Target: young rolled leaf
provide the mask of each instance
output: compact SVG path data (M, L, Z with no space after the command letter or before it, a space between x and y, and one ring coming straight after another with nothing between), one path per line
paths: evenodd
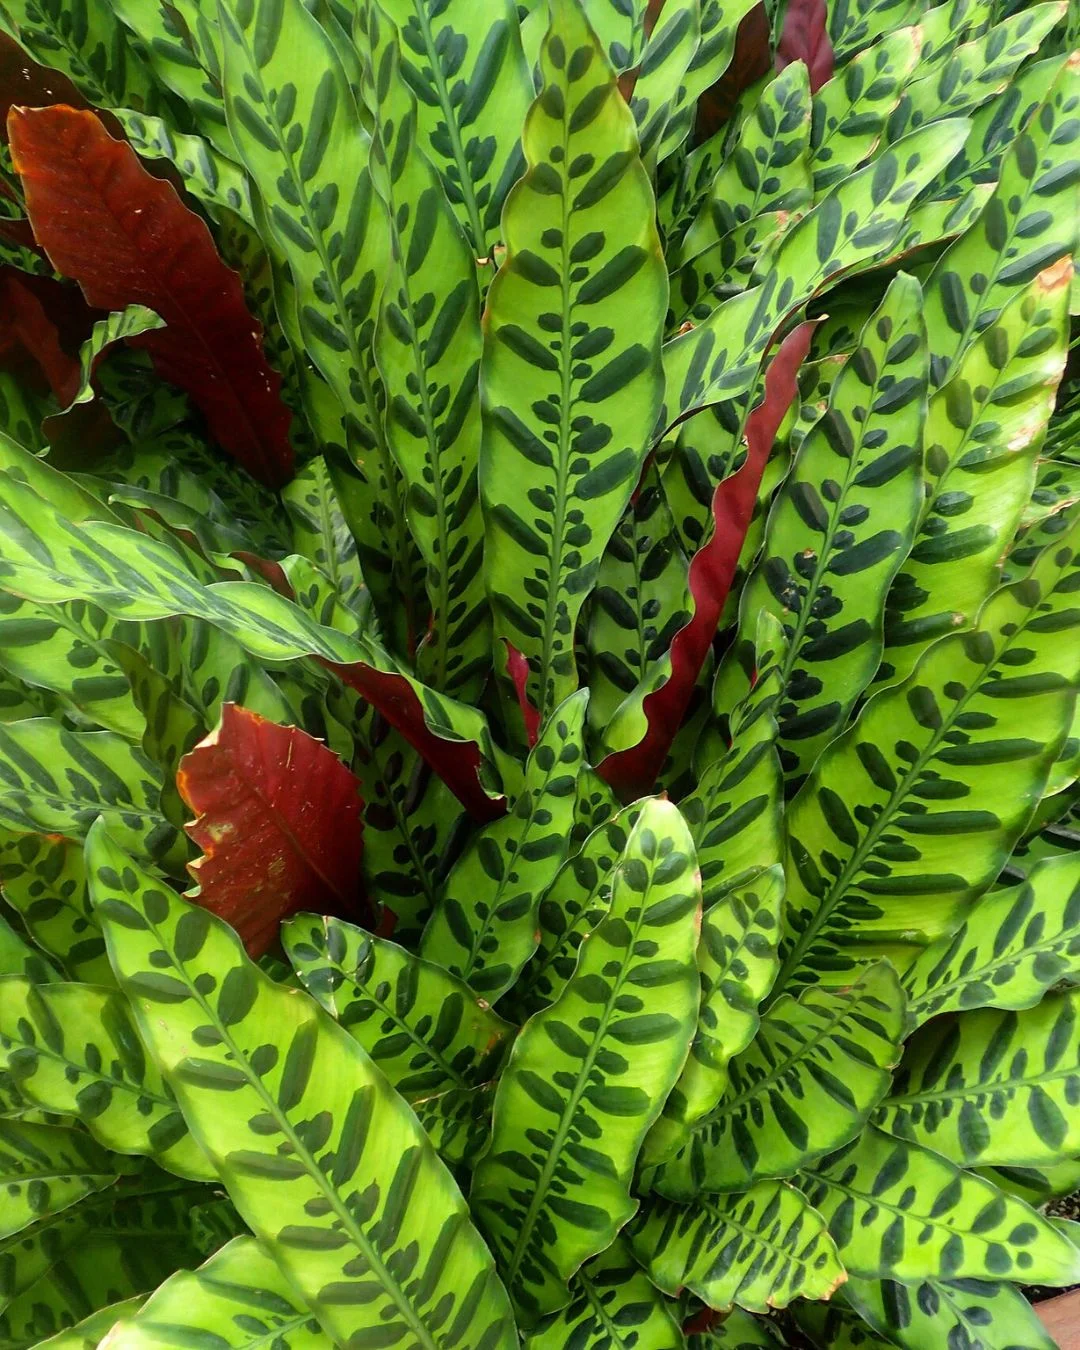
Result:
M118 992L69 982L37 986L15 975L0 979L0 1051L21 1095L44 1111L79 1118L96 1141L113 1152L149 1155L169 1170L194 1179L214 1180L215 1174L190 1135L174 1099L140 1044L125 1000Z
M799 1182L813 1205L825 1216L845 1267L854 1276L912 1282L924 1279L1008 1279L1054 1284L1072 1284L1080 1267L1080 1252L1042 1215L973 1174L965 1172L932 1151L889 1136L871 1126Z
M1023 1009L1035 1006L1053 985L1080 979L1080 857L1063 857L1036 861L1022 884L993 892L982 898L971 914L952 935L943 936L922 951L901 978L908 997L908 1020L917 1026L942 1013L986 1007Z
M329 749L296 727L281 727L237 705L225 703L218 728L181 761L177 781L180 794L198 818L186 829L204 853L189 866L198 884L198 902L230 922L252 955L262 955L276 942L280 919L309 907L355 915L359 907L362 830L359 782Z
M632 1248L652 1279L671 1296L686 1288L713 1309L726 1310L735 1305L761 1313L789 1304L797 1298L828 1300L846 1276L825 1223L800 1192L782 1182L761 1182L743 1194L703 1197L694 1207L659 1201L651 1205L642 1221L633 1225Z
M264 359L259 340L261 331L245 307L239 278L221 262L205 224L182 204L172 186L148 174L128 145L112 139L94 113L62 107L12 110L7 120L13 159L23 181L35 235L58 270L78 281L91 306L119 312L134 303L151 309L164 321L165 328L144 332L130 341L148 350L160 375L186 390L206 414L214 439L259 480L278 488L292 476L292 451L288 441L290 414L279 395L280 379Z
M30 1123L0 1119L0 1182L4 1188L5 1202L0 1221L0 1239L18 1233L36 1220L61 1212L85 1197L110 1186L124 1169L124 1161L103 1148L83 1131L68 1126Z
M549 719L527 762L524 785L510 813L477 836L451 871L442 896L424 932L420 950L425 959L438 962L492 1003L509 989L536 946L536 905L565 857L573 821L578 774L583 764L583 733L588 694L583 691L568 698Z
M684 1061L691 1038L697 1002L697 978L693 963L699 928L700 897L690 836L675 806L654 798L644 804L613 879L611 909L585 943L574 975L554 1004L532 1017L516 1041L497 1089L492 1140L474 1172L471 1207L491 1246L524 1323L566 1306L572 1297L569 1280L586 1259L604 1250L638 1207L629 1190L638 1151Z
M888 1097L875 1114L875 1122L890 1133L918 1143L966 1167L977 1165L1040 1166L1080 1153L1080 1130L1076 1123L1075 1103L1080 1093L1080 1027L1077 1022L1080 993L1048 994L1038 1006L1020 1011L988 1009L951 1014L936 1019L916 1033L908 1045Z
M886 962L865 969L851 987L841 990L810 989L797 1001L788 994L775 1002L764 1017L753 1044L728 1064L728 1088L716 1107L694 1126L690 1141L675 1158L659 1169L651 1184L663 1196L677 1200L691 1199L700 1191L740 1191L763 1179L788 1177L857 1135L890 1086L891 1071L899 1059L904 1026L904 1003L896 974Z
M238 938L216 917L167 891L128 859L100 827L87 842L92 893L120 981L131 1002L140 1034L166 1074L192 1132L207 1153L240 1213L333 1340L343 1342L392 1327L430 1350L448 1349L448 1328L457 1325L463 1340L507 1350L516 1342L509 1304L460 1194L411 1113L353 1039L314 1003L273 982L249 961Z
M552 24L541 51L542 89L528 116L523 141L528 170L508 197L502 225L508 252L488 296L482 373L483 427L479 477L486 529L484 567L495 618L495 636L507 639L530 660L530 699L544 718L577 686L572 634L582 602L596 580L600 559L637 482L663 397L660 346L668 293L651 188L639 158L633 121L607 61L575 0L553 0Z
M298 914L285 925L282 936L287 955L309 993L357 1039L399 1093L412 1103L458 1088L469 1089L492 1080L512 1029L462 982L441 967L422 960L393 943L371 935L337 919Z
M311 1312L296 1293L266 1249L254 1237L236 1237L195 1271L181 1270L163 1283L139 1309L130 1310L114 1328L106 1341L111 1350L174 1350L180 1344L192 1345L210 1338L223 1349L239 1350L271 1343L293 1350L323 1350L329 1343Z

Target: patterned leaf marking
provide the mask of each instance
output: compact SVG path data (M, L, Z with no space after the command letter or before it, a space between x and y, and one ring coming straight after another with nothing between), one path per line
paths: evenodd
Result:
M990 1167L972 1169L992 1182L1007 1193L1016 1195L1038 1208L1051 1199L1071 1195L1080 1182L1080 1160L1068 1159L1046 1167L1036 1168Z
M0 1238L15 1234L40 1217L57 1213L86 1196L113 1185L125 1162L109 1153L81 1130L65 1126L34 1124L0 1119L0 1178L5 1192L5 1202L0 1222Z
M307 557L327 576L344 604L362 614L366 603L366 586L358 558L356 543L343 514L324 458L314 458L302 467L283 493L283 500L293 527L292 548Z
M387 437L405 483L407 520L425 559L432 624L418 654L420 675L439 689L477 693L491 661L490 623L482 573L483 528L475 478L481 425L478 382L481 342L476 260L418 141L418 107L399 73L397 35L377 4L367 11L368 101L376 116L370 170L390 222L391 264L375 334L376 359L388 392Z
M192 1345L212 1337L221 1350L242 1350L262 1344L282 1346L282 1350L323 1350L329 1343L264 1246L252 1237L236 1237L195 1271L180 1270L158 1288L138 1311L128 1314L103 1342L112 1350L174 1350L179 1345Z
M386 271L389 240L368 172L369 141L332 40L299 0L264 0L240 6L233 0L220 0L228 123L244 165L266 203L264 227L290 271L295 290L292 306L301 349L326 379L345 414L351 452L363 469L365 540L369 549L378 550L372 535L384 537L389 564L385 572L370 568L368 583L377 588L382 611L412 614L411 571L405 544L406 530L398 473L389 456L383 425L385 395L375 367L372 337L379 294ZM318 80L296 81L297 71L322 71Z
M74 1326L59 1332L37 1344L47 1350L95 1350L121 1319L135 1313L146 1299L144 1294L136 1294L129 1298L111 1303L77 1322Z
M954 362L947 383L931 399L925 430L926 500L922 507L918 537L893 586L886 615L886 650L884 677L897 680L909 672L928 643L971 618L1000 575L1001 558L1034 488L1037 450L1053 408L1055 392L1067 356L1069 261L1063 260L1008 299L998 316Z
M447 0L435 5L426 0L379 0L402 35L402 77L416 97L418 127L427 144L427 154L438 171L446 194L471 242L476 259L488 259L499 234L500 217L508 191L525 168L518 136L534 91L522 49L518 21L512 0L491 0L481 8L470 0Z
M198 1179L214 1180L214 1176L153 1064L147 1062L123 998L114 991L67 982L36 987L26 979L12 975L0 980L0 1047L21 1094L41 1108L54 1114L79 1116L98 1143L118 1153L149 1154L171 1171Z
M920 316L921 294L918 282L900 273L860 334L858 345L833 384L825 412L802 441L793 466L769 514L761 557L745 586L740 607L744 625L757 625L759 613L767 607L783 621L788 644L780 675L785 687L779 711L780 756L788 778L796 787L846 719L855 702L875 674L883 647L881 616L886 594L914 538L921 499L920 461L928 375L926 337Z
M797 1303L791 1311L796 1326L814 1342L826 1345L832 1350L890 1350L896 1343L878 1334L844 1301L842 1294L827 1303Z
M790 856L783 965L777 984L839 978L862 953L911 952L953 928L972 901L997 877L1039 796L1072 718L1078 667L1069 630L1080 621L1074 602L1079 527L1041 556L1029 578L999 590L986 603L974 631L945 638L930 649L910 679L873 697L855 726L830 745L787 814Z
M1023 1347L1027 1350L1054 1350L1055 1344L1022 1292L1008 1284L974 1278L949 1281L930 1280L910 1285L891 1280L848 1279L842 1295L872 1327L888 1337L889 1342L910 1350L953 1342L973 1346L994 1345Z
M701 993L698 1026L686 1064L642 1150L643 1163L663 1162L689 1142L691 1127L721 1104L729 1081L729 1062L750 1045L759 1025L758 1006L768 993L780 964L777 951L784 886L783 870L777 863L728 891L723 900L705 911L697 956Z
M856 1139L829 1158L815 1173L805 1175L800 1182L812 1205L824 1215L845 1267L852 1275L873 1279L895 1278L907 1283L923 1279L985 1278L1068 1284L1075 1280L1080 1254L1049 1220L981 1178L961 1170L934 1152L892 1137L871 1126Z
M963 119L950 119L911 135L882 151L874 161L835 186L810 213L790 229L781 241L764 283L720 304L703 324L666 344L663 362L667 379L667 404L662 421L666 427L708 403L739 395L752 384L760 359L782 318L801 307L828 278L861 262L887 253L899 233L913 197L949 162L966 137L970 125Z
M451 1339L509 1350L515 1339L509 1305L459 1194L414 1117L354 1040L311 1001L272 981L247 959L240 942L222 921L161 888L97 828L87 846L91 889L122 987L131 1000L140 1035L163 1069L189 1122L240 1212L335 1342L358 1343L376 1329L429 1350L448 1350Z
M525 1350L644 1350L681 1350L683 1341L673 1306L642 1272L623 1241L618 1239L602 1254L586 1265L571 1281L572 1301L525 1341Z
M43 984L60 981L60 974L41 952L36 950L0 913L0 976L14 975L22 976L35 983Z
M674 1296L686 1287L713 1309L726 1309L736 1304L750 1311L766 1313L772 1308L786 1306L796 1298L828 1299L846 1276L824 1221L794 1188L782 1182L761 1182L742 1195L700 1197L692 1207L662 1201L651 1206L643 1220L634 1224L632 1241L635 1254L661 1289Z
M1080 1098L1080 1031L1077 1024L1078 992L1047 995L1038 1006L1022 1011L988 1009L950 1014L920 1029L909 1043L889 1096L874 1117L877 1124L889 1132L926 1146L960 1164L1041 1165L1080 1153L1076 1106Z
M886 962L868 967L847 990L806 990L798 1002L788 994L777 1000L763 1018L754 1043L728 1064L729 1085L718 1106L696 1126L690 1143L657 1173L653 1185L663 1196L678 1200L692 1198L698 1190L721 1191L743 1190L761 1179L787 1177L856 1135L887 1090L904 1029L904 1005L896 974Z
M492 1079L512 1028L455 977L394 944L339 920L300 914L286 923L282 936L286 951L304 986L335 1019L358 1040L393 1085L409 1101L431 1097L455 1087L470 1088Z
M452 1171L461 1186L466 1189L469 1172L488 1143L495 1084L488 1083L472 1088L455 1088L412 1103L413 1109L437 1153Z
M178 169L188 192L203 204L216 219L229 219L222 212L233 213L254 227L254 213L249 182L244 171L201 136L179 132L163 119L119 108L115 114L129 141L142 158L166 159Z
M644 48L628 101L637 127L642 158L647 163L654 163L662 138L667 141L668 122L679 98L682 80L700 45L702 0L667 0L660 10Z
M1080 978L1080 857L1038 860L1022 885L994 891L982 898L954 934L943 936L923 950L901 978L909 1000L909 1017L917 1026L941 1013L985 1007L1020 1009L1034 1006L1052 985Z
M91 336L82 345L80 352L80 380L70 399L66 412L73 406L88 402L95 396L92 379L97 362L113 344L165 326L163 320L149 308L135 304L112 314L94 324Z
M516 1042L497 1089L492 1142L474 1172L471 1202L523 1318L528 1321L566 1305L572 1296L566 1284L584 1260L605 1248L638 1206L628 1192L637 1153L683 1063L691 1039L697 1003L697 976L692 962L698 935L700 898L690 837L676 807L654 798L644 804L613 881L611 909L584 945L575 974L554 1004L532 1017Z
M580 690L556 710L528 758L524 786L509 815L494 823L474 839L449 875L443 895L423 935L420 951L424 958L447 968L492 1003L512 985L536 946L536 905L565 858L574 812L577 776L583 763L582 737L588 694Z
M819 195L867 160L880 143L888 117L898 103L905 84L917 65L922 42L920 29L912 26L887 34L871 46L857 53L838 73L818 90L813 99L812 134L813 189Z
M1080 151L1080 55L1072 54L1023 131L1015 138L1003 163L999 184L974 225L941 256L927 283L925 316L931 340L932 379L941 385L951 365L995 318L1017 286L1026 286L1038 273L1075 248L1076 234L1075 214L1072 210ZM928 130L940 130L940 122Z
M609 911L616 867L627 846L629 835L639 816L639 808L631 805L591 832L579 851L564 862L540 902L536 915L539 940L535 951L508 1000L518 1020L522 1021L556 1001L574 974L582 944Z
M596 579L602 553L636 485L663 393L659 351L667 292L651 187L637 153L634 125L611 71L574 0L554 0L553 23L542 49L543 90L529 113L523 140L529 169L507 199L503 225L508 255L488 295L482 380L484 429L479 476L486 528L485 571L495 615L495 632L528 656L534 675L531 698L544 717L577 685L572 638L578 611Z

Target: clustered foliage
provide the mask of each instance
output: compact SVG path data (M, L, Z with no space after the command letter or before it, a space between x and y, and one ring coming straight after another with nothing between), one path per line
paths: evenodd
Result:
M1080 1236L1045 1206L1080 1185L1080 386L1070 372L1080 178L1080 11L1051 0L291 0L0 0L0 90L8 117L0 168L0 1101L0 1348L727 1350L791 1346L988 1350L1052 1346L1023 1289L1080 1283Z

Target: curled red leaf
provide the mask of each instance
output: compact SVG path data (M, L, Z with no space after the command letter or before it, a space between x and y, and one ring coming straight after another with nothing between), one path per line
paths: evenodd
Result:
M281 920L303 909L366 922L372 917L361 895L362 810L358 780L323 743L295 727L283 727L235 704L224 703L219 727L182 758L177 775L178 792L197 818L186 830L204 854L189 867L200 888L193 898L231 924L253 957L265 953L276 941Z
M835 62L834 51L828 34L826 0L790 0L776 54L776 67L778 71L798 60L804 61L808 69L810 90L814 94L833 76Z
M267 363L261 347L261 329L246 308L239 276L220 260L206 224L183 204L172 186L148 173L128 144L112 139L94 112L59 105L37 109L12 107L7 118L13 161L22 179L34 235L58 271L77 280L91 306L114 311L136 303L152 308L167 324L130 340L149 352L159 375L186 390L205 415L213 437L255 477L276 488L291 478L290 414L280 397L281 379Z
M53 393L62 406L66 406L78 391L80 380L80 363L62 346L60 328L47 311L31 278L10 267L0 268L0 366L19 365L24 354L33 359ZM46 285L59 286L45 278Z
M509 640L503 638L507 651L507 671L513 683L524 723L528 745L534 747L538 737L540 725L540 714L528 698L527 685L529 670L527 659Z
M675 634L670 648L671 672L666 681L642 699L647 732L635 746L608 755L596 770L625 801L650 792L660 772L685 713L716 631L734 576L763 475L777 431L796 394L798 370L807 353L815 323L807 321L785 338L766 372L763 401L748 415L745 433L747 455L739 471L716 486L712 503L714 531L691 559L688 584L695 604L692 618Z

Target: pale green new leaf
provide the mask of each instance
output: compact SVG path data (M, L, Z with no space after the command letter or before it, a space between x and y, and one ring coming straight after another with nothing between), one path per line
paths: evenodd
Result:
M675 806L652 798L644 804L614 877L610 911L583 945L575 973L554 1004L533 1016L517 1039L497 1090L492 1141L475 1169L470 1201L525 1323L565 1306L572 1297L568 1281L586 1259L604 1250L638 1207L629 1190L638 1151L683 1063L692 1035L697 1002L697 977L693 959L698 937L700 897L690 836Z
M282 943L306 990L360 1043L399 1093L412 1103L453 1089L477 1087L494 1077L512 1028L444 967L424 961L390 941L373 936L341 920L304 914L290 919L282 928Z
M595 583L602 554L637 483L663 396L660 345L668 292L649 180L639 158L632 115L575 0L554 0L553 22L542 49L543 90L529 112L523 141L529 168L507 199L503 223L507 257L488 294L482 379L484 433L480 461L480 488L486 528L484 568L494 613L496 639L506 638L530 660L530 698L544 717L575 688L574 628L583 600Z
M164 328L164 321L155 313L143 305L131 305L121 311L114 312L94 324L90 337L84 341L80 350L80 386L65 411L76 405L88 402L94 397L92 378L97 360L113 344L152 330Z
M209 912L186 903L136 867L99 826L87 844L91 891L123 990L131 1000L141 1037L163 1070L194 1135L209 1156L238 1210L334 1341L362 1344L366 1334L392 1327L425 1350L449 1350L451 1327L459 1341L507 1350L516 1343L509 1304L460 1194L411 1113L357 1043L311 1000L275 983L248 960L234 932Z

